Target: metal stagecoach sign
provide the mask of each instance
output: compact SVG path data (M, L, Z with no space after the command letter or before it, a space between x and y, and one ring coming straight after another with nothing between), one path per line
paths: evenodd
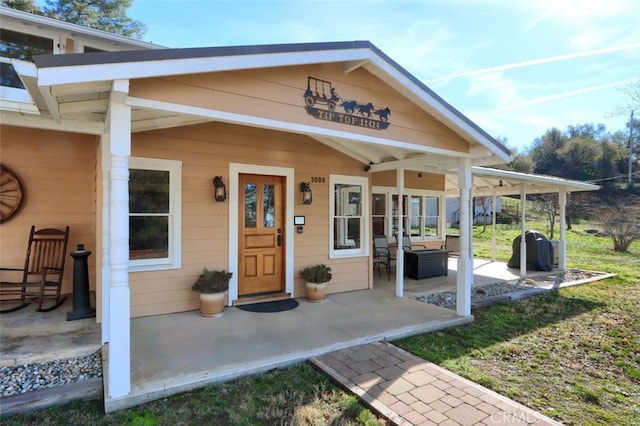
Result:
M307 88L304 97L307 113L317 119L341 123L378 130L385 130L389 125L389 116L391 112L388 107L376 107L370 102L366 103L362 103L355 100L349 100L341 97L336 91L331 82L308 76ZM341 107L344 112L336 111L336 107Z

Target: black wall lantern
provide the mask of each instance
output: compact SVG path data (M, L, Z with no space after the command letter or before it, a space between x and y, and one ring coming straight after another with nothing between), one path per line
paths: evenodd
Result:
M221 176L216 176L213 180L214 192L214 196L216 201L220 202L225 201L227 196L226 193L226 188L224 184Z
M309 183L302 182L301 184L300 182L300 190L303 194L302 199L302 204L312 204L312 192Z

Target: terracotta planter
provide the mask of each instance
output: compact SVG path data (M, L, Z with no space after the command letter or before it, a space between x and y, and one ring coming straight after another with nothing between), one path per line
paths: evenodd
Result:
M306 297L307 301L314 303L319 303L324 301L326 292L326 283L321 283L319 284L306 282Z
M227 300L227 292L220 293L211 293L207 294L203 293L200 294L200 315L207 317L215 317L213 318L221 317Z

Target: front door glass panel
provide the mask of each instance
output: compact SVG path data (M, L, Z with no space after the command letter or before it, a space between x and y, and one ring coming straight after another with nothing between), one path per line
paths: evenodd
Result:
M245 185L245 228L255 228L257 225L257 188L256 184L249 183Z

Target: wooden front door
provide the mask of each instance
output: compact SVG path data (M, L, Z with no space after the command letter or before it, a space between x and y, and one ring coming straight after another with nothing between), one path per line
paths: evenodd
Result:
M284 196L285 178L281 176L272 176L248 174L239 174L239 233L238 237L239 259L238 294L242 296L270 293L284 292L285 287L284 282L284 211L285 203Z

